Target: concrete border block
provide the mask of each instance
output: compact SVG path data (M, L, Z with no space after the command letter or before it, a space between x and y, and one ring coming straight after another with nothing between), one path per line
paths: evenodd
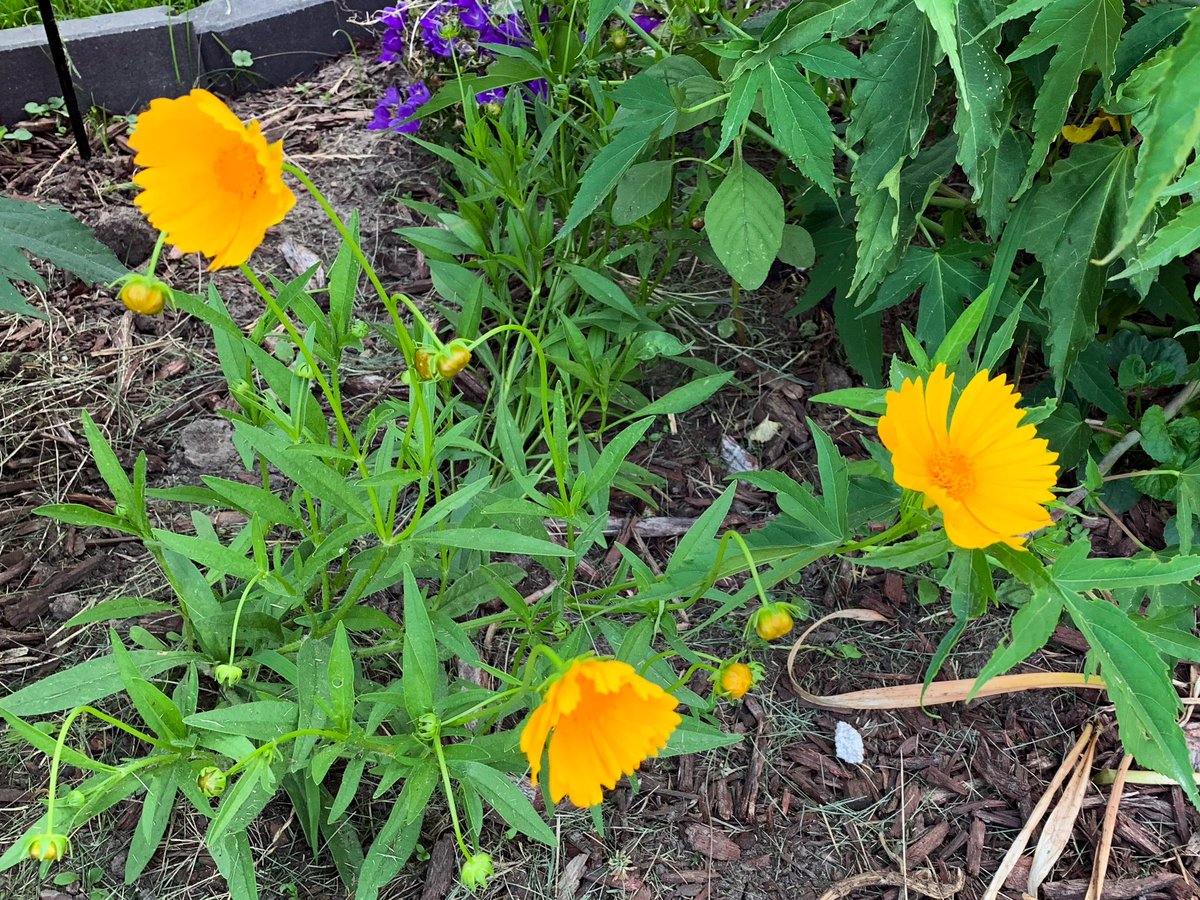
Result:
M195 86L209 87L231 95L276 86L313 71L326 60L350 49L351 41L369 37L372 29L354 23L367 21L390 0L212 0L187 13L173 16L166 6L59 22L60 29L73 69L75 86L82 105L97 105L121 115L142 110L153 97L182 95ZM0 31L0 124L25 119L24 104L61 94L41 25ZM238 50L248 50L256 61L248 70L233 66L229 54Z

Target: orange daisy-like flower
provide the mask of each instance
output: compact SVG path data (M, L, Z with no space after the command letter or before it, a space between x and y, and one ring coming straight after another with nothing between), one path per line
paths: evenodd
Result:
M1057 479L1056 455L1036 433L1033 425L1020 426L1024 412L1017 407L1020 397L1001 375L990 380L986 371L979 372L964 389L950 417L953 376L940 364L927 379L905 380L900 389L886 394L886 414L879 420L879 437L892 455L895 480L900 486L925 494L926 504L942 510L947 535L956 546L967 549L984 548L999 542L1022 548L1025 535L1052 523L1044 504L1053 499L1051 490Z
M591 658L575 661L549 688L541 705L534 711L521 734L520 747L531 765L531 780L536 786L541 767L543 750L549 739L550 795L555 803L565 796L579 808L595 806L603 800L603 787L613 788L623 775L632 774L643 761L658 754L682 719L675 711L678 702L666 691L639 675L633 667L624 662Z
M185 253L199 252L212 258L210 269L242 265L262 242L266 229L280 222L297 201L282 179L283 142L268 144L257 121L245 126L221 100L209 92L197 89L178 99L156 99L139 118L129 144L136 151L135 164L143 168L133 180L144 189L135 200L153 227L168 234L168 241Z

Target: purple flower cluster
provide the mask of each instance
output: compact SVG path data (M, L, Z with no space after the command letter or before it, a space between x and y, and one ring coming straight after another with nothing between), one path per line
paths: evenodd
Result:
M402 96L400 89L394 86L388 88L384 96L377 104L372 121L366 126L370 130L391 130L399 133L414 134L420 129L420 119L407 120L425 103L431 98L431 93L423 81L418 81L408 86L406 96Z

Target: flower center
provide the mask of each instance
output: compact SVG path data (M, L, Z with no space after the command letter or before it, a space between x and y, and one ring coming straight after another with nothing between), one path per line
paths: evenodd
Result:
M935 452L929 464L929 472L934 483L953 499L958 500L971 491L975 484L975 475L969 459L961 453L952 449L944 448Z
M217 156L215 171L217 181L222 189L245 199L253 199L262 185L263 173L254 148L240 141L222 149Z

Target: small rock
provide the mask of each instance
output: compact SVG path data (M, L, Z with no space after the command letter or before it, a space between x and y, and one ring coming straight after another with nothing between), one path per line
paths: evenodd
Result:
M742 854L742 849L727 836L700 822L694 822L685 827L685 837L689 845L697 852L716 860L725 861L738 861Z
M82 601L76 593L60 593L50 600L49 607L52 616L59 621L66 621L79 613L82 608Z
M186 462L194 468L211 472L231 467L239 462L239 456L232 441L233 427L229 421L221 418L204 418L194 420L184 427L180 433L177 443Z
M157 241L158 234L146 221L140 212L132 207L120 206L106 209L101 212L92 230L98 240L111 249L121 261L131 268L139 266L149 258Z

